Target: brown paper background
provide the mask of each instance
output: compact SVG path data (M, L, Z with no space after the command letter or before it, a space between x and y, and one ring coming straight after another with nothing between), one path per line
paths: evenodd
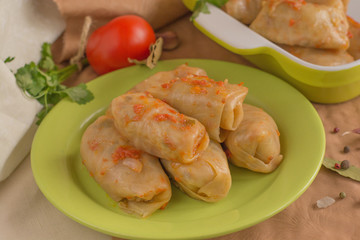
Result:
M139 15L149 22L154 29L157 29L165 25L170 23L183 15L188 11L182 3L181 1L175 0L113 0L54 0L58 6L59 10L66 22L66 28L64 34L56 42L54 48L57 49L61 48L61 51L54 51L54 58L59 62L66 61L75 54L79 46L79 39L81 35L81 30L85 16L89 16L93 19L93 23L91 27L90 33L97 28L105 24L105 23L118 16L129 14Z
M360 183L341 176L323 167L312 184L303 195L283 211L261 223L244 230L215 238L219 240L242 239L260 240L301 239L360 239ZM197 30L189 20L190 15L179 0L167 0L103 1L89 0L83 1L55 0L67 23L66 31L52 48L59 62L64 62L74 55L78 46L78 41L84 16L91 15L94 20L93 30L115 16L129 13L138 14L148 20L157 32L172 30L179 36L180 45L177 49L163 52L161 60L183 58L201 58L221 60L252 66L251 64L241 57L228 51L215 43ZM348 159L352 164L360 167L360 135L352 134L341 137L342 132L360 127L360 96L350 101L338 104L313 104L322 120L326 134L326 156L341 160ZM71 85L92 80L98 75L89 67L67 83ZM318 209L315 205L317 200L329 195L337 200L335 204L326 209ZM347 195L346 199L339 200L338 195L343 190ZM342 150L345 145L349 146L351 151L345 155ZM331 133L334 127L339 127L341 131L337 134Z

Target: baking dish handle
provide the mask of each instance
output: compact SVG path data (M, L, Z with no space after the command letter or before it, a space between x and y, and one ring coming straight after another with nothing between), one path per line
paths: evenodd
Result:
M217 39L217 40L227 44L234 48L238 49L247 50L254 49L262 47L269 47L270 42L266 39L254 32L245 25L240 22L234 18L230 17L227 13L211 4L207 4L210 14L200 13L198 17L194 20L194 25L207 35L213 40Z

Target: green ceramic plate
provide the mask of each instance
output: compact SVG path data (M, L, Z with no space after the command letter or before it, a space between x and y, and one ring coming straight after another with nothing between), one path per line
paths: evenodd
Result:
M325 135L321 120L310 102L294 88L278 78L253 68L231 63L211 60L189 59L182 59L159 62L155 69L151 70L143 66L134 66L102 76L88 84L96 99L85 105L78 105L66 99L60 102L43 121L36 134L31 151L32 168L35 179L42 192L51 203L70 218L88 227L113 236L135 239L181 239L208 238L226 234L252 226L270 217L284 209L301 195L313 181L320 168L325 148ZM167 208L156 212L150 218L142 219L124 214L117 206L94 181L81 163L79 144L82 134L88 125L103 113L112 99L128 90L137 83L158 71L170 70L183 63L203 68L207 71L209 76L217 80L229 79L232 83L244 82L250 90L245 102L261 107L273 116L279 127L284 161L272 174L260 174L231 166L233 184L228 196L220 202L211 204L192 199L173 187L173 196Z

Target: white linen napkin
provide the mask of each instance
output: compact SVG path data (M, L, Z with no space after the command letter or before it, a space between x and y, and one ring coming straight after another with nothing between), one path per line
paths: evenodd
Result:
M8 177L29 152L36 127L34 123L35 116L42 107L36 100L26 98L19 88L17 87L13 73L20 67L31 61L37 62L40 58L41 46L43 42L52 42L58 38L65 28L65 23L57 9L54 2L47 0L16 0L12 1L4 0L0 0L0 56L1 60L0 65L0 168L0 182ZM3 61L8 57L16 57L12 62L5 64Z
M1 124L0 133L0 181L8 177L11 173L29 152L31 146L31 142L37 126L33 124L36 113L41 109L41 105L36 101L25 98L20 90L16 85L14 76L2 61L0 63L0 126Z

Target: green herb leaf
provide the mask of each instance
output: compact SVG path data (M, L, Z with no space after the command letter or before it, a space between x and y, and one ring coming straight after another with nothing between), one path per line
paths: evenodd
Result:
M195 5L195 7L193 11L193 13L190 18L191 23L192 22L197 18L200 13L206 13L206 14L210 13L210 12L207 7L206 2L205 0L198 0Z
M37 115L38 120L37 120L36 124L39 125L40 125L40 124L48 113L49 113L53 106L51 106L47 108L43 108Z
M9 57L11 56L7 57L4 61L4 63L8 63L14 60L16 58L14 57Z
M227 0L208 0L206 1L218 7L222 7L224 5L229 1Z
M51 57L46 56L42 58L39 63L39 68L40 68L47 71L54 70L56 66Z
M37 124L40 124L49 111L62 99L67 96L69 96L71 100L79 104L84 104L90 101L94 98L93 94L87 89L85 84L81 84L72 88L68 88L60 84L79 69L76 64L71 65L59 70L58 69L53 60L51 52L51 45L47 43L43 43L41 53L42 57L38 64L31 62L18 69L15 75L17 85L31 98L35 99L45 107L37 114L38 119ZM87 65L87 59L82 63Z
M210 12L206 4L207 3L209 3L214 5L218 7L223 7L221 6L225 5L228 0L197 0L194 7L192 16L190 17L190 21L193 22L198 16L201 13L209 14Z
M15 74L16 82L17 84L21 89L26 90L30 88L33 82L31 74L31 68L32 70L31 64L27 64L23 67L18 69L16 73Z
M91 101L94 97L94 95L88 90L86 85L83 83L80 84L74 87L69 88L63 91L70 97L70 99L73 101L79 104L84 104Z
M41 93L46 86L46 80L44 76L40 73L38 68L33 61L29 64L26 64L15 73L16 82L20 88L27 92L30 96L34 98L38 98L40 93Z
M68 96L62 91L58 91L50 89L47 89L42 96L37 99L42 105L49 107L55 105L61 100L65 97Z
M339 174L345 177L347 177L357 181L360 181L360 168L358 168L355 166L350 166L349 168L345 169L337 169L335 168L335 164L341 164L341 161L339 161L329 158L325 157L323 160L323 165L327 168L338 173Z
M42 45L41 56L42 56L40 60L38 65L40 69L47 71L57 70L57 68L53 60L53 57L51 51L51 46L49 43L45 43Z

